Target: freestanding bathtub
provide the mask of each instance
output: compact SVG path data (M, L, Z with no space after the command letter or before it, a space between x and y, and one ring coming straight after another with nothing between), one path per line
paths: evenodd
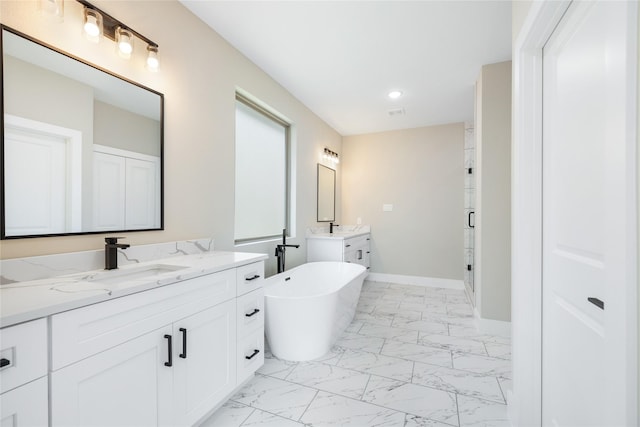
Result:
M366 268L358 264L338 262L314 262L305 264L266 279L265 284L265 333L272 353L279 359L295 361L303 361L315 359L327 353L352 320L356 309L363 281L367 273Z

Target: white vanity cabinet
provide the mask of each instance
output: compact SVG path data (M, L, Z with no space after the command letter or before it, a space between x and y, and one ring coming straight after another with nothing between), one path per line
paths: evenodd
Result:
M337 235L334 237L321 236L315 237L307 237L307 262L326 261L340 261L359 264L365 266L368 270L370 267L370 233L349 237L344 237Z
M51 426L80 426L98 425L121 426L192 426L225 400L238 386L238 341L245 338L237 326L237 309L242 305L237 294L242 271L251 270L252 293L261 293L264 265L263 261L187 280L174 284L54 315L51 320ZM262 362L253 366L246 379L261 366ZM263 350L261 346L256 349L262 357Z
M7 427L48 426L48 392L47 369L47 327L45 318L5 328L0 331L0 426Z

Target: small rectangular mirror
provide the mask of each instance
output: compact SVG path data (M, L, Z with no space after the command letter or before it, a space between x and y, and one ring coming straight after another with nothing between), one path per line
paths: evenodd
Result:
M317 222L331 222L335 221L335 177L336 171L319 163L318 166L317 213Z
M2 174L1 239L92 233L155 230L163 228L163 94L103 70L5 26L1 26L0 41L2 57L2 95L0 113L2 119L0 147L2 153L0 167Z

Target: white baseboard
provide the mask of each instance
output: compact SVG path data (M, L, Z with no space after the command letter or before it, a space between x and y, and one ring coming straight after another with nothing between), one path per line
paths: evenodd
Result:
M369 273L366 280L370 281L412 285L428 287L434 287L464 290L464 284L463 280L436 278L417 276L402 275L378 273Z
M511 322L482 318L476 308L474 308L474 315L476 327L479 331L487 334L503 336L504 337L511 337Z

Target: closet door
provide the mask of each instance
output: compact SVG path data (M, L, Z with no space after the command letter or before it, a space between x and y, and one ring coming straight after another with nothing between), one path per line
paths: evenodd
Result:
M92 231L98 231L121 230L125 229L125 225L126 163L124 157L98 152L94 152L93 193L93 224Z

